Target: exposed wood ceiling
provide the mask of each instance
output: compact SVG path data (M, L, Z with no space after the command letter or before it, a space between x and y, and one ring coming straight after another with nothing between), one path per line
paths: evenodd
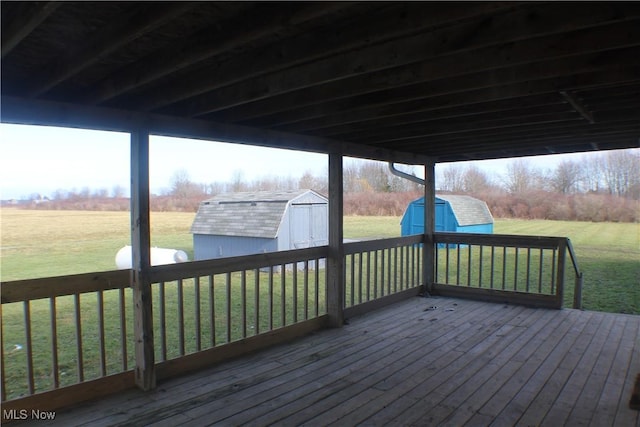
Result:
M375 2L1 2L3 116L10 116L15 100L35 106L44 101L54 101L86 108L101 107L125 111L159 114L286 133L321 138L432 157L439 162L637 147L640 139L640 2L465 3Z

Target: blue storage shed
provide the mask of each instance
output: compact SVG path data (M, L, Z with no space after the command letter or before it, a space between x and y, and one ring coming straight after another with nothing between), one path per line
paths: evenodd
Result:
M494 220L485 202L469 196L457 195L435 195L435 232L452 232L492 234ZM401 232L403 236L407 235L424 233L424 197L411 201L401 220Z
M327 198L311 190L298 190L294 191L267 191L230 193L218 195L201 203L191 228L193 239L195 260L211 259L318 246L328 245L328 202Z

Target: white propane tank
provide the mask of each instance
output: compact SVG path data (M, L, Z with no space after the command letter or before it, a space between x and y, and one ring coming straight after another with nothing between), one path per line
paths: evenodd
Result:
M151 265L175 264L188 261L188 255L182 250L153 247L151 249ZM125 246L116 253L115 262L118 269L128 269L132 268L132 246Z

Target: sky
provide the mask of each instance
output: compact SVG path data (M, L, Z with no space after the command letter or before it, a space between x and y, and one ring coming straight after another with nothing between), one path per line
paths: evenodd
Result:
M106 189L110 195L116 186L122 187L128 195L130 178L129 163L129 134L122 133L54 127L0 124L0 199L22 199L36 193L51 197L56 190ZM152 193L160 194L170 188L172 178L176 172L186 170L191 181L198 183L229 182L239 173L246 182L265 177L299 178L306 172L319 176L326 176L327 166L327 155L226 143L155 136L150 137L150 184ZM563 159L577 159L589 154L554 155L526 158L534 168L551 169ZM513 159L470 162L495 178L506 173L506 167ZM448 165L436 165L436 177L439 169Z

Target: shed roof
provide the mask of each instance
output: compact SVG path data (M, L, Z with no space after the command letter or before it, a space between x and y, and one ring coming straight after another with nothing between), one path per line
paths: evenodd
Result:
M459 226L464 226L480 224L492 224L494 221L487 204L483 201L470 196L460 195L437 195L436 198L441 199L449 203L456 217Z
M201 203L191 228L191 233L197 234L269 238L277 237L282 219L290 202L305 195L314 195L326 200L324 197L308 189L287 191L271 191L241 192L220 194Z

